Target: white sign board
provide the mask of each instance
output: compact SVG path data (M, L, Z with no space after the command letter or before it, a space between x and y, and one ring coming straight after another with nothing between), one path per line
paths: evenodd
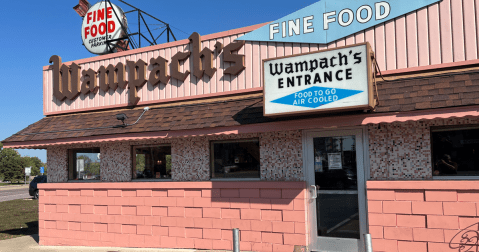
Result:
M111 42L110 48L106 43L108 33L108 40L113 40L121 38L124 34L122 28L122 23L126 30L127 26L126 18L122 9L117 6L106 1L100 1L91 7L83 18L82 31L81 31L83 43L87 50L95 54L103 54L111 52L115 48L111 45L117 44L117 41Z
M328 153L328 169L331 170L342 169L342 162L341 153Z
M31 167L25 167L25 174L26 176L30 176L31 172Z
M295 113L305 114L311 112L367 109L374 106L371 80L372 74L371 69L370 48L368 42L356 45L294 56L283 57L263 61L264 84L264 116L276 116Z

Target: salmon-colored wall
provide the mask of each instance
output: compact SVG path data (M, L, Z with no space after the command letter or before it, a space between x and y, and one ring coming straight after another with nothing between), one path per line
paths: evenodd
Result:
M140 104L156 103L231 94L250 90L259 91L262 86L262 60L271 58L315 51L368 41L375 52L380 69L386 71L411 68L411 70L432 65L450 65L456 63L460 64L466 61L477 64L479 43L479 0L444 0L382 24L357 33L329 44L272 43L247 41L238 53L245 55L245 70L236 76L223 75L223 71L233 63L223 63L223 53L214 55L214 65L218 70L211 80L208 76L198 79L190 74L184 82L172 79L166 84L160 84L154 87L149 83L141 88L138 93L141 98ZM48 115L102 108L126 107L128 101L127 90L119 89L105 93L100 90L98 94L81 95L74 100L61 102L52 96L52 71L47 68L43 70L44 94L44 114ZM97 70L100 66L141 59L148 63L151 57L161 56L170 61L171 57L178 52L191 51L191 46L186 39L185 40L124 52L75 61L84 69L90 68ZM214 51L215 42L222 42L225 46L246 33L263 26L259 25L203 36L202 47L207 47ZM181 71L192 69L192 62L191 58L181 64ZM148 69L148 75L151 70L151 65Z
M305 202L305 182L143 182L129 183L56 183L39 185L39 233L41 245L94 246L170 248L183 248L232 250L232 228L240 228L240 250L255 251L281 251L290 252L294 250L294 245L307 245Z
M479 201L479 181L430 181L367 181L367 188L369 227L369 232L372 237L374 252L441 252L476 251L478 245Z

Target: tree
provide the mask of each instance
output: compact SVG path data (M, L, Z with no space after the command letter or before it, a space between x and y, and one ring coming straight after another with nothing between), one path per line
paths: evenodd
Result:
M171 172L171 155L166 155L166 168L167 174L170 170Z
M144 171L145 167L145 154L136 154L136 170L142 172Z
M98 162L93 162L88 156L82 155L77 157L77 161L79 159L83 159L84 161L84 170L85 174L90 175L99 175L100 173L100 163Z
M21 156L16 150L7 148L9 149L4 149L0 150L0 174L4 175L4 181L17 182L24 179L24 162Z

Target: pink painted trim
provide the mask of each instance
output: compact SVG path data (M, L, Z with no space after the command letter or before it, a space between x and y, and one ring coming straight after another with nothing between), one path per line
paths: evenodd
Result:
M46 90L47 84L47 77L46 77L48 74L44 72L43 73L43 86L42 91L43 103L42 101L43 105L43 114L46 115L47 107L46 102L45 102L47 98Z
M237 181L233 182L217 181L219 182L211 181L196 182L190 181L188 182L119 182L97 183L43 183L37 187L44 190L55 189L111 189L166 189L227 189L231 188L235 189L250 188L256 188L263 189L261 188L276 189L302 189L306 188L305 182L275 181L243 181L239 182Z
M184 45L189 43L189 39L184 39L178 41L152 46L121 52L116 53L92 57L74 61L65 62L62 64L69 65L74 62L78 64L98 61L112 59L119 57L130 55L162 49ZM237 34L249 32L257 29L269 23L269 22L265 23L244 27L230 30L202 36L202 41L214 39ZM44 71L49 69L52 65L48 65L43 67Z
M248 89L231 91L219 93L213 93L184 97L169 98L160 100L143 102L139 102L136 106L144 106L154 104L161 104L165 103L181 101L196 100L215 97L220 97L236 95L240 94L244 94L262 92L264 88L260 87L258 88L252 88ZM97 110L104 110L116 108L128 107L129 105L127 103L123 104L105 106L86 108L77 109L66 111L59 111L47 113L43 112L47 116L61 114L65 114L74 113Z
M468 117L472 116L479 117L479 105L474 106L458 107L418 111L391 113L382 113L374 115L368 114L362 114L350 116L341 116L327 117L328 121L323 118L306 119L267 123L237 126L195 129L174 131L148 132L114 135L71 138L39 141L15 142L10 142L4 143L4 148L45 148L51 145L79 144L115 141L130 141L160 138L189 137L194 136L240 134L295 130L329 128L336 128L371 124L401 122L411 121Z
M399 122L414 121L425 120L442 119L451 118L458 118L470 116L479 116L479 107L477 104L476 106L458 107L435 109L431 110L391 113L375 116L368 117L364 119L362 123L363 125L370 124L386 123Z
M27 141L20 144L15 145L15 143L4 143L4 148L24 148L29 146L41 148L52 145L64 145L85 143L97 143L101 142L122 141L133 141L153 139L161 138L194 136L232 134L238 134L237 130L222 131L217 128L207 128L207 129L180 131L174 131L150 132L127 134L119 135L97 136L88 137L72 138L38 141ZM185 135L184 132L189 132L189 134Z
M385 71L381 71L383 76L399 74L405 73L420 72L418 71L436 70L462 66L479 64L479 59L474 59L476 60L468 60L464 61L447 63L432 65L415 67L409 68L390 70ZM380 76L379 72L376 76Z
M479 181L473 181L463 180L459 181L449 180L442 180L426 181L367 181L367 189L370 190L407 190L475 190L479 190Z

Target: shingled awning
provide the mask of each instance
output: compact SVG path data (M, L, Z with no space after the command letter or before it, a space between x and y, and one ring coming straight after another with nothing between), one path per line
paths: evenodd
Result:
M219 98L151 106L149 110L134 124L143 112L143 107L62 115L46 117L6 139L2 142L5 148L27 148L44 149L52 145L75 144L114 141L143 140L147 139L226 134L235 134L274 131L329 128L335 128L371 124L426 120L456 117L479 116L479 105L384 113L366 113L362 111L328 114L314 114L307 116L268 118L263 116L263 102L262 93ZM116 119L116 114L124 113L128 117L124 122L133 126L121 127L122 122ZM381 110L381 106L376 109Z

